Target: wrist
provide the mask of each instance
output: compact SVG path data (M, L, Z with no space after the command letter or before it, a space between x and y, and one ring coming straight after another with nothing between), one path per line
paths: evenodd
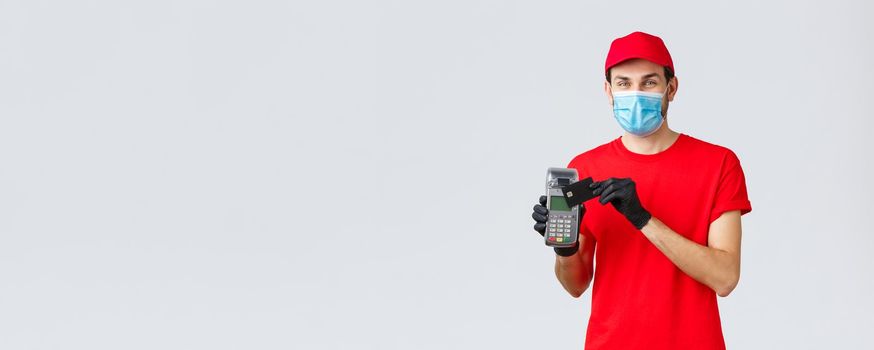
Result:
M580 259L578 255L574 254L575 255L566 256L556 255L556 266L563 270L574 270L578 268L582 264L582 260Z
M577 241L573 247L555 247L554 250L560 260L569 258L574 256L577 252L579 247L579 243Z
M627 217L628 221L639 230L640 230L651 220L652 216L649 212L642 208L638 213Z

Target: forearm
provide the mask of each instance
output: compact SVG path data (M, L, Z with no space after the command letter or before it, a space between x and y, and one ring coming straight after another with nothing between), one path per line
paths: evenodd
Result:
M721 296L727 296L735 287L739 278L739 263L732 254L722 250L702 245L688 239L674 231L655 217L653 217L641 230L646 237L681 270L694 279L708 286Z
M556 277L567 292L577 299L588 287L592 278L592 267L583 262L579 253L564 257L556 254L555 271ZM581 240L585 238L581 237Z

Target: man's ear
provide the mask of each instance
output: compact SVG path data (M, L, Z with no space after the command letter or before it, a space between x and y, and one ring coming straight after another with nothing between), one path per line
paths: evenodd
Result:
M612 106L613 104L613 99L612 92L610 88L610 83L605 81L604 84L604 89L606 96L607 94L609 104Z
M673 100L675 94L676 94L678 86L678 79L675 75L669 83L669 91L667 96L669 102Z

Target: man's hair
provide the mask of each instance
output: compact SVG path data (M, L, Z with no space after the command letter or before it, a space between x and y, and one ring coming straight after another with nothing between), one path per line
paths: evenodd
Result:
M664 68L664 75L666 79L666 83L670 82L674 75L670 68L666 67L662 67ZM612 77L611 73L612 71L612 67L607 71L606 76L606 78L607 82L612 83L611 79Z

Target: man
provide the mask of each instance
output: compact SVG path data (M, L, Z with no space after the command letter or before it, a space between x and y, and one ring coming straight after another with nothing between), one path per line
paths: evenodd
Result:
M619 349L725 349L716 296L727 297L738 283L740 268L741 216L751 211L743 171L735 154L728 148L705 142L670 129L666 118L669 104L677 92L678 82L671 57L661 38L641 32L635 32L612 41L605 65L605 91L617 121L625 131L622 136L574 157L567 167L577 169L581 180L591 176L595 182L590 186L598 197L581 204L583 214L578 242L573 248L556 248L555 273L562 286L574 297L580 297L594 277L591 312L585 343L588 350ZM547 217L546 199L543 195L534 209L535 229L543 236Z

